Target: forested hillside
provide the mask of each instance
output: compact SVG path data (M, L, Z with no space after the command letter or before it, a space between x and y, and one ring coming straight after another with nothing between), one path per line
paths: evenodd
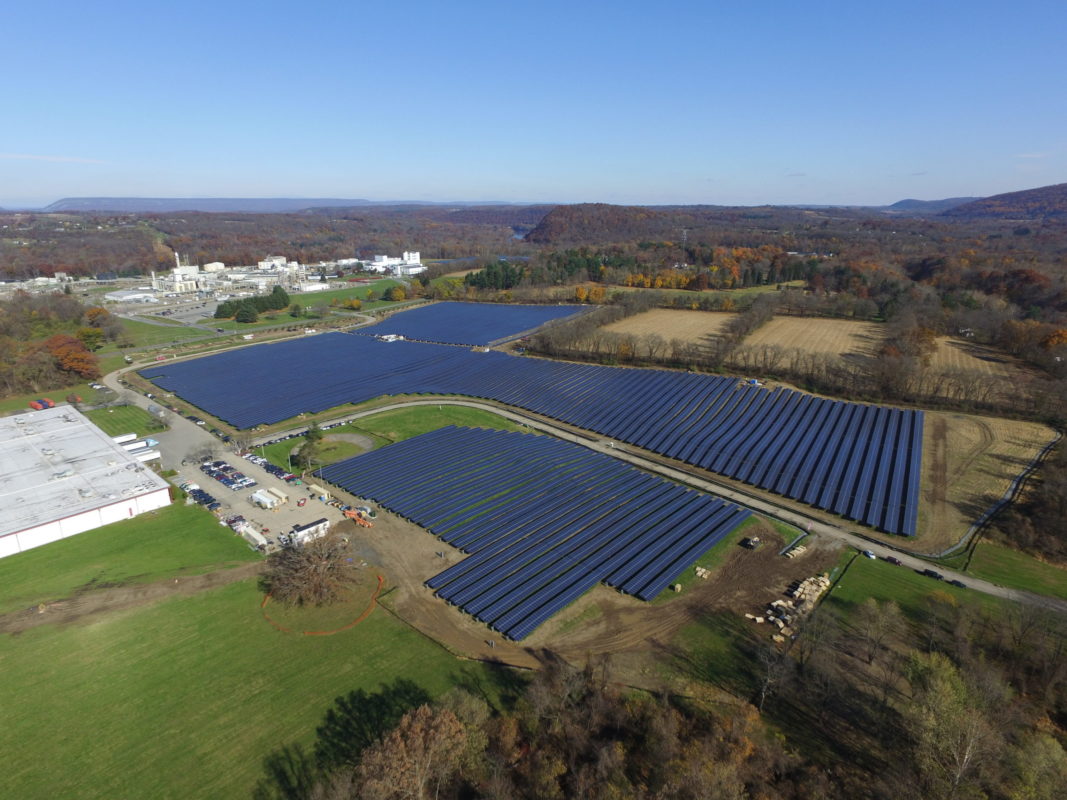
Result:
M1025 220L1035 220L1067 217L1067 183L1021 191L1001 194L954 207L944 212L943 216L963 219L986 218L995 218Z

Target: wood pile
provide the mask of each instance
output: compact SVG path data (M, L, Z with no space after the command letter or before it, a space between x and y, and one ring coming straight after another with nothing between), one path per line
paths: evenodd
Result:
M785 592L788 599L776 599L770 603L764 617L746 613L745 617L759 624L769 622L778 630L771 638L775 641L784 641L784 637L791 637L794 632L791 626L802 617L812 610L820 596L830 588L830 578L824 574L794 582Z

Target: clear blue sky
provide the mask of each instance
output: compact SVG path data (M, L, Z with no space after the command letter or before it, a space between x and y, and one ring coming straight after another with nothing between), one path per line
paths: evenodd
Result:
M907 197L980 196L1067 181L1067 2L1056 0L894 2L764 0L631 2L407 2L80 2L20 3L5 8L0 63L5 77L0 116L0 205L41 205L65 196L207 196L658 203L889 203Z

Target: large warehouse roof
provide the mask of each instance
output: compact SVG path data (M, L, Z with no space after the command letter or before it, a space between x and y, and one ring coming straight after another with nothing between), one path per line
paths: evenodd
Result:
M167 483L119 445L78 411L67 405L0 418L0 537L169 487Z

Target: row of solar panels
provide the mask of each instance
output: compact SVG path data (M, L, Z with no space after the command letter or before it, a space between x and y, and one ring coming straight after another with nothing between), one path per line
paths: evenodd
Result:
M389 343L339 333L231 352L189 362L164 364L141 371L157 384L238 427L250 427L384 395L415 394L455 394L497 400L689 463L855 519L892 533L915 534L919 499L923 412L829 400L789 390L740 385L736 379L671 371L606 367L510 356L499 352L476 353L456 348L412 342Z
M361 335L376 336L387 334L401 335L408 339L460 345L485 346L518 337L547 323L581 312L585 307L574 305L539 305L531 306L477 303L441 302L396 314L377 324L353 331Z
M647 601L657 596L691 564L750 515L747 510L641 472L607 456L548 437L488 430L448 427L321 469L320 477L379 504L433 532L471 556L426 581L437 594L508 637L518 641L600 581Z

